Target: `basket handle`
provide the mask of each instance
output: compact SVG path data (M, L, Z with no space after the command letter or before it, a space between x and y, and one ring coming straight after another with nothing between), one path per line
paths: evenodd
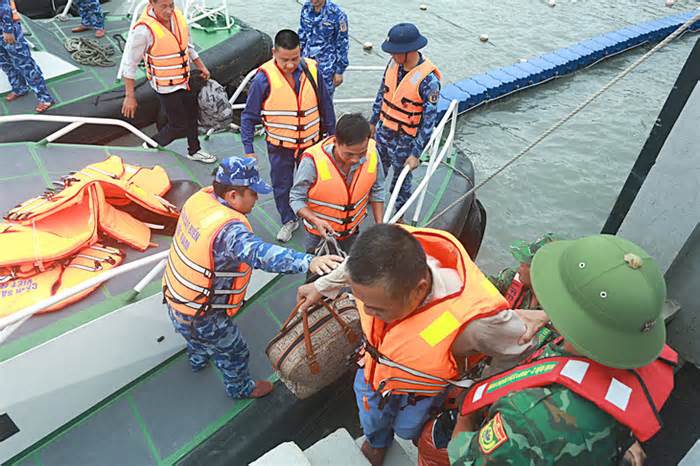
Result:
M304 337L304 341L306 349L307 355L307 359L311 373L316 374L320 372L320 368L319 364L316 359L316 355L313 349L309 328L308 319L308 314L306 311L302 311L302 316Z
M340 317L332 305L328 304L325 300L322 300L322 304L338 323L343 330L348 341L353 344L359 341L359 337L352 327Z
M286 320L282 325L280 329L280 333L283 333L287 328L290 324L291 322L298 313L301 306L304 302L303 300L299 302L295 305L295 306Z

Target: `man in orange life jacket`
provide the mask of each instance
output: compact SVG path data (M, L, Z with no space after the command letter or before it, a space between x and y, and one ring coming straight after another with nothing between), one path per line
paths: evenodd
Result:
M384 211L384 179L382 166L379 160L374 141L370 137L370 125L360 113L344 114L338 121L336 127L336 135L327 138L305 151L295 174L295 181L290 194L290 204L295 213L302 219L307 232L306 249L309 253L316 248L322 238L331 235L337 238L340 247L347 252L355 239L369 208L371 208L375 222L381 224Z
M374 135L386 174L392 166L394 172L391 184L392 192L404 165L408 165L412 170L418 167L420 156L428 142L437 120L437 104L439 99L441 74L433 64L419 52L429 42L420 33L415 25L408 23L400 23L391 28L381 49L392 57L387 67L373 106L370 122L376 129ZM396 210L400 209L411 195L412 176L409 172L400 190L396 203Z
M512 466L574 464L604 466L617 466L626 447L635 446L624 454L628 462L640 465L643 461L643 453L635 441L648 441L662 427L658 414L673 388L673 367L678 361L677 354L664 343L666 334L662 312L666 291L664 279L654 260L635 244L615 236L597 235L573 241L556 241L542 247L533 258L531 271L532 285L540 303L561 336L541 348L516 368L475 384L466 394L449 449L450 464L462 466Z
M146 65L146 73L151 86L157 94L168 121L153 138L160 146L166 146L176 139L186 135L188 146L188 159L206 163L216 163L216 157L202 150L198 137L197 109L196 96L189 88L190 60L194 63L205 80L210 77L210 73L190 42L190 33L184 14L176 8L173 0L149 0L147 7L129 34L123 56L123 78L125 89L125 95L122 106L122 115L127 118L134 118L138 104L135 95L135 80L139 64L142 59Z
M466 358L476 352L492 356L496 364L515 365L508 358L518 357L529 349L529 341L535 331L521 319L528 319L525 315L509 309L506 301L472 261L457 239L445 231L382 224L370 227L358 236L345 263L329 275L299 289L297 295L306 307L320 299L321 293L333 298L341 287L349 285L358 302L366 346L363 369L357 371L354 386L361 424L367 439L361 450L374 466L381 465L395 434L404 439L416 440L432 409L440 405L451 382L459 378Z
M292 30L285 29L278 32L274 39L273 59L262 65L250 85L245 108L241 116L241 138L246 156L255 157L254 140L255 124L263 123L266 133L267 148L271 171L271 178L276 206L281 218L282 226L277 236L277 241L286 242L290 240L294 231L299 227L299 222L290 205L289 197L293 182L295 163L303 151L322 140L324 135L335 134L335 114L331 98L324 80L320 79L317 64L314 60L301 57L299 36Z
M270 382L262 380L254 381L248 370L248 347L232 317L243 307L246 290L254 268L276 273L327 273L342 259L337 256L313 256L269 243L254 235L246 216L253 208L259 194L269 194L273 189L259 177L254 158L229 157L217 168L213 185L194 194L184 205L177 226L163 279L163 293L173 325L186 340L189 359L193 370L198 371L206 367L211 356L222 375L227 394L234 399L266 396L272 389Z

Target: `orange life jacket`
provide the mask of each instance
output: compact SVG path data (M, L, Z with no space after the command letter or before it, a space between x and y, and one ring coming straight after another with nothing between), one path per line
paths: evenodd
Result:
M385 73L384 82L384 92L380 115L383 126L393 131L401 131L410 136L415 137L422 119L424 101L420 95L419 89L422 82L430 73L435 73L440 80L441 75L438 69L427 58L424 61L408 72L399 83L398 76L399 66L395 61L391 60Z
M319 106L319 100L315 88L319 83L317 64L313 59L303 58L315 83L311 83L303 70L300 76L299 93L295 92L294 86L285 77L273 58L258 68L267 76L270 87L269 95L262 105L261 116L267 135L266 139L269 144L298 151L314 145L321 139L321 130Z
M8 315L49 298L64 290L74 287L86 280L115 267L121 264L124 259L124 254L120 250L98 244L94 244L81 250L70 259L65 262L55 262L49 265L44 271L27 278L16 278L0 284L0 317ZM83 298L98 288L100 283L84 291L41 311L43 313L56 311Z
M386 396L392 394L415 394L425 396L434 396L440 393L459 375L458 366L452 354L451 347L463 328L472 320L489 316L508 308L508 304L498 291L472 261L462 245L454 236L441 230L403 226L420 242L426 253L439 261L443 267L456 269L462 282L461 290L420 308L406 318L394 323L388 324L365 313L363 304L358 299L358 307L366 343L364 373L366 382L375 390Z
M144 25L149 28L153 39L153 43L144 54L147 78L155 84L156 89L160 86L174 86L188 83L190 71L188 48L190 39L188 26L184 14L176 7L173 13L170 29L164 26L154 17L153 9L149 6L142 14L135 26Z
M0 276L9 279L30 277L47 269L51 263L72 257L79 251L96 243L101 232L142 252L150 246L151 233L149 226L121 209L133 204L138 212L155 214L156 218L167 220L178 218L177 208L161 197L170 187L170 182L163 168L146 169L126 164L118 157L112 156L105 161L92 164L69 176L64 178L62 191L49 192L24 202L10 211L0 226L0 250L5 251L0 258Z
M208 186L189 198L183 207L170 250L167 266L163 278L163 294L169 305L176 311L186 315L195 316L217 309L225 309L229 316L235 315L241 309L252 271L251 267L243 262L234 270L214 270L213 244L218 234L224 226L233 221L242 222L250 232L252 229L245 215L220 203L216 198L212 188ZM213 289L215 278L230 278L230 282L225 288ZM228 298L225 303L212 303L212 298L226 294Z
M330 144L335 144L335 137L331 136L310 148L302 156L313 160L316 170L316 181L310 188L308 192L308 207L319 217L328 221L341 240L350 235L363 220L367 214L370 192L376 180L378 158L375 141L370 138L365 160L355 172L349 186L332 157L323 148ZM304 224L308 232L317 235L322 235L314 226L304 219Z
M12 20L18 23L21 19L20 15L18 11L14 0L10 0L10 6L12 14Z
M630 429L638 440L643 442L648 440L656 434L661 427L661 423L658 413L668 398L674 386L674 375L673 366L678 363L678 354L666 344L658 359L644 367L631 370L610 368L583 357L557 357L537 359L474 385L464 399L461 411L465 415L492 404L502 397L516 391L555 384L560 384L589 401Z

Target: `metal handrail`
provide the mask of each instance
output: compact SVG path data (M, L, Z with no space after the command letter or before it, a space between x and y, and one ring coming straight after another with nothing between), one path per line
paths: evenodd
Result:
M17 115L12 115L0 116L0 124L12 122L31 121L53 122L58 123L63 122L69 124L44 138L41 142L51 142L71 132L84 124L107 125L118 126L127 130L144 141L153 148L158 147L158 143L138 129L124 120L109 118L85 117L77 116L47 115L29 114L21 114Z
M68 0L63 10L58 16L62 18L66 18L72 5L73 1L74 0Z
M121 265L106 271L75 286L62 291L51 297L27 307L10 315L0 319L0 329L4 329L9 326L18 323L47 308L98 285L112 278L132 271L147 265L160 262L168 257L169 250L153 254L126 264ZM2 334L3 339L10 335Z
M428 162L428 168L424 177L406 202L392 217L392 213L400 190L410 170L409 166L404 166L397 180L395 187L391 194L389 202L385 210L383 221L387 223L394 223L400 219L406 211L420 196L420 200L413 217L413 221L417 222L426 192L430 181L437 168L451 148L456 130L458 101L453 99L445 115L434 130L428 143L423 153L430 149L430 154ZM440 143L441 138L448 121L451 123L450 132L439 151Z
M346 68L346 71L384 71L386 68L386 66L371 66L355 65L351 65Z

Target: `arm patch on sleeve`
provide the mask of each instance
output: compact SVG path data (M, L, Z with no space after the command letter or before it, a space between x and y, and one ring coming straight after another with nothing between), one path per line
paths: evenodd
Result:
M480 429L478 441L482 453L486 455L490 454L502 445L508 440L508 436L503 425L500 412L498 412L489 422Z

